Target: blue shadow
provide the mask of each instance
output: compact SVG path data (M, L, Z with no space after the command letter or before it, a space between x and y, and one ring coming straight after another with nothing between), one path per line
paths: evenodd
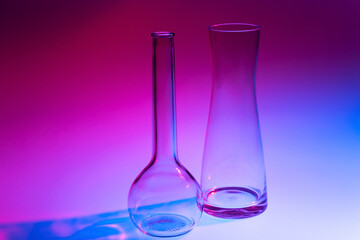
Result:
M4 224L0 224L0 239L13 240L40 240L44 239L55 240L61 239L74 240L91 240L95 239L100 240L114 239L129 240L138 240L159 239L154 237L148 236L139 231L132 223L127 210L122 210L114 212L87 216L82 217L57 220L34 222ZM222 219L215 218L204 213L197 227L211 224L215 224L230 221ZM186 235L178 237L172 238L173 240L180 239Z

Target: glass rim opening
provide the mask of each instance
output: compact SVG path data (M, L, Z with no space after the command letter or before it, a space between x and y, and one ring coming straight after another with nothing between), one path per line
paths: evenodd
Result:
M257 25L253 24L245 23L220 23L222 24L217 24L211 25L207 28L211 31L220 32L246 32L257 31L261 29L261 27Z
M176 35L172 32L162 31L158 32L155 32L151 33L151 36L155 38L170 38L175 36Z

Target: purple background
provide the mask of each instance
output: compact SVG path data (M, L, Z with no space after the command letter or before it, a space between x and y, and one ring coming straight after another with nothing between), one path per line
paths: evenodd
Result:
M152 147L151 46L150 33L156 31L175 31L178 146L180 161L199 179L210 97L211 80L207 25L226 22L245 22L262 26L257 71L257 97L267 173L269 200L269 209L253 223L266 225L262 233L270 239L302 238L353 239L360 234L360 211L357 206L360 200L360 2L355 0L255 1L162 1L119 1L39 0L35 1L3 0L0 5L0 224L43 221L77 217L126 209L128 191L133 180L150 160ZM222 231L221 224L213 227L210 232L214 236ZM206 236L207 232L200 228L192 236ZM0 230L0 239L6 239L6 232ZM293 231L300 231L299 235L292 236Z

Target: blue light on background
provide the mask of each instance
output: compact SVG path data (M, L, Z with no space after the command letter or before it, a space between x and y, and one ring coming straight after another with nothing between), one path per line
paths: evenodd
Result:
M196 229L181 239L337 239L358 240L360 235L360 211L357 205L360 201L360 51L358 45L360 41L359 1L259 1L243 2L228 0L220 2L212 1L115 1L92 2L74 1L8 1L1 2L0 49L1 53L0 80L0 239L152 239L134 230L127 215L127 195L131 184L141 169L150 161L152 148L151 73L151 44L150 33L156 31L174 31L177 37L175 42L178 140L179 159L199 181L210 98L211 81L207 25L225 22L248 22L262 26L256 81L259 114L266 166L269 206L264 213L254 218L236 221L220 221L205 215Z

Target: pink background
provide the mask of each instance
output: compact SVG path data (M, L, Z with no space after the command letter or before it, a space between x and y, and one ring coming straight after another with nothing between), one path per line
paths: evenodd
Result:
M355 226L359 226L360 177L360 2L354 0L334 1L267 1L263 0L249 1L129 1L82 1L58 0L18 1L4 0L0 5L0 224L62 219L127 209L127 194L133 180L150 159L152 150L151 45L150 33L156 31L175 31L176 81L178 129L178 146L180 161L199 179L210 97L211 81L207 25L226 22L247 22L262 26L257 73L257 97L267 172L269 199L269 209L264 213L274 217L281 224L287 224L286 215L303 217L305 230L316 226L305 221L311 215L320 230L330 229L347 232L351 236L355 236Z

